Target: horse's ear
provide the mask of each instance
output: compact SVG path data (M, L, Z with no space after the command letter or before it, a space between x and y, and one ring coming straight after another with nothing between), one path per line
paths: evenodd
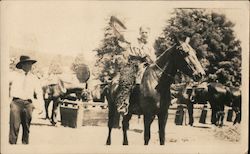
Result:
M186 37L185 43L189 44L190 40L190 37Z

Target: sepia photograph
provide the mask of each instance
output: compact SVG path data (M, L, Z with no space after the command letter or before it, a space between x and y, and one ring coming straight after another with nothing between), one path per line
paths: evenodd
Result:
M1 105L0 109L1 135L0 153L7 154L24 154L49 153L53 154L100 153L140 153L217 154L248 154L249 117L249 1L65 1L8 1L2 0L0 4L1 64Z

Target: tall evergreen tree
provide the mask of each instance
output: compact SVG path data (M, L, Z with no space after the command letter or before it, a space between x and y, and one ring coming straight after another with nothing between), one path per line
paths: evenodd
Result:
M95 77L103 82L104 82L105 78L108 79L106 78L112 79L116 74L116 73L120 71L120 67L121 67L119 58L116 58L125 50L119 46L118 43L118 39L116 35L115 35L111 26L109 22L106 27L104 29L104 38L101 42L100 47L94 50L95 53L96 51L96 59L95 70L93 73Z

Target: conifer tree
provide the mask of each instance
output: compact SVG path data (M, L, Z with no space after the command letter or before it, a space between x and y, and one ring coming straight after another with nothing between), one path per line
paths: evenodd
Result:
M125 50L119 46L117 37L114 33L110 24L107 22L108 23L106 27L104 29L104 37L102 41L101 42L100 47L94 50L95 53L96 51L96 59L95 70L93 73L96 78L103 82L105 82L104 80L108 78L108 79L112 79L120 70L121 66L120 64L120 60L121 59L117 58Z

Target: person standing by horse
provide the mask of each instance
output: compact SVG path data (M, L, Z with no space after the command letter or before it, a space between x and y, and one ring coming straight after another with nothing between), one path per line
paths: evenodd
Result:
M12 144L16 144L18 136L20 126L21 124L23 128L22 143L25 144L29 144L29 140L30 126L32 118L33 109L35 108L40 109L40 105L43 101L42 96L42 89L39 83L40 83L39 79L34 75L31 73L32 65L37 62L36 60L32 60L29 56L23 56L20 56L20 61L16 64L16 68L21 70L23 71L19 73L14 76L11 77L13 77L10 82L10 96L12 99L12 101L10 105L10 118L9 143ZM35 98L36 95L36 100Z
M140 37L137 39L137 43L133 44L135 45L128 44L128 48L124 52L125 62L125 66L121 69L120 74L118 91L117 96L117 106L118 112L123 113L125 116L128 112L129 100L131 91L134 87L138 94L140 88L139 84L140 85L144 70L145 70L146 66L147 66L155 61L156 57L153 49L150 45L148 40L150 29L149 27L141 26L139 30ZM125 42L120 42L121 44Z

